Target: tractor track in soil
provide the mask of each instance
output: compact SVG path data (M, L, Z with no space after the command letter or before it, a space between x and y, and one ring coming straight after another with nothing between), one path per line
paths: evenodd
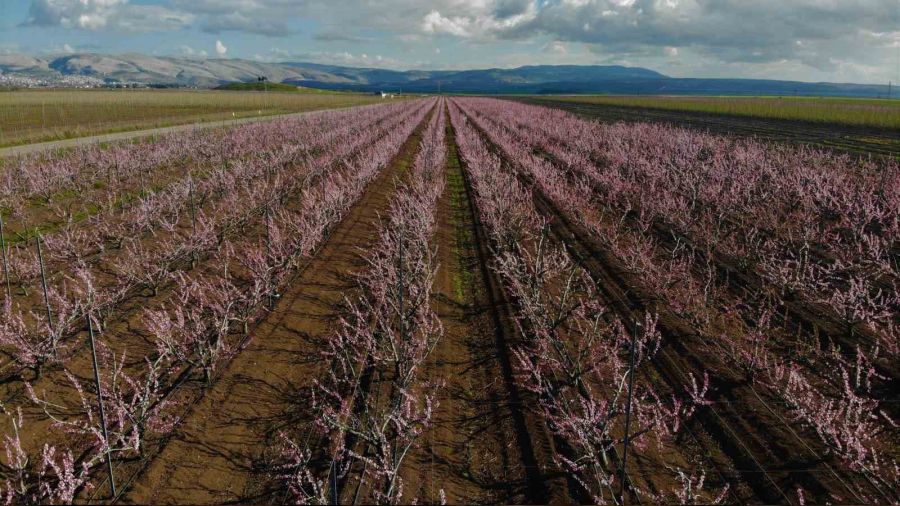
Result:
M689 383L689 372L701 377L705 371L711 372L711 388L717 396L713 405L701 407L687 425L702 438L694 438L698 443L708 435L716 448L707 448L706 455L714 455L717 450L726 460L717 462L714 467L724 474L728 468L748 495L745 500L784 503L794 503L794 491L798 485L822 500L831 500L829 493L837 493L839 497L861 500L840 474L820 456L825 452L821 448L813 449L810 445L820 446L814 438L802 439L792 427L749 385L732 370L705 351L709 346L688 324L675 316L663 304L652 307L659 315L658 327L664 337L664 344L654 362L653 374L658 376L678 392ZM630 325L640 320L656 298L641 291L639 282L631 278L603 248L590 239L590 235L565 217L530 180L507 162L508 166L526 186L533 189L536 206L541 214L550 219L551 234L572 253L573 258L588 271L619 317ZM478 128L483 138L497 150L484 131Z
M229 363L209 389L192 407L175 434L146 466L120 501L126 503L229 503L279 501L276 490L268 489L267 463L279 441L279 432L308 421L309 414L305 404L312 381L321 375L323 365L317 356L322 343L340 316L346 293L356 287L353 274L365 266L359 252L374 245L375 237L372 233L378 220L387 210L399 175L415 156L422 130L427 123L429 114L404 143L395 157L375 178L314 256L297 273L272 310L251 332L254 337Z

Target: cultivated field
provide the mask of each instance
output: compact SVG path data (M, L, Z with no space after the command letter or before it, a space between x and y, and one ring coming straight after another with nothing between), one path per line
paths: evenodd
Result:
M528 103L557 107L589 118L607 122L647 122L662 123L770 141L789 142L862 155L885 155L900 159L900 100L829 99L807 98L790 99L723 97L541 97L521 98Z
M720 97L698 96L572 96L568 97L557 97L558 100L578 103L599 104L731 115L825 123L856 125L883 128L900 129L900 100L806 97Z
M892 503L900 501L900 387L900 163L656 124L591 122L561 110L496 99L430 97L104 146L95 145L13 159L0 178L4 243L0 359L0 418L6 452L0 452L0 497L15 503L77 502L170 503L683 503Z
M0 147L123 131L145 129L190 123L336 108L373 103L381 99L366 95L283 92L253 93L234 91L219 91L143 90L124 89L120 90L40 90L0 91Z

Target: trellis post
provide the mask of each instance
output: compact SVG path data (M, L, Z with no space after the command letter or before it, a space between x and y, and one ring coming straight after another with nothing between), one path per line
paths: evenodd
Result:
M93 324L90 312L88 310L87 319L89 334L89 339L92 356L94 377L97 394L97 399L101 424L104 440L106 444L106 458L110 480L111 491L113 500L116 496L116 490L112 459L106 422L104 406L102 400L102 392L95 343Z

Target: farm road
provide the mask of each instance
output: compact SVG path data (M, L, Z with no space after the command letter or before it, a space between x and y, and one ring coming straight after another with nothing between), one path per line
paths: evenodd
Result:
M323 109L312 111L240 118L229 120L194 123L149 129L119 132L91 136L29 144L4 148L0 148L0 158L73 147L89 144L111 142L187 131L198 129L218 128L271 120L302 116L314 112L321 112Z

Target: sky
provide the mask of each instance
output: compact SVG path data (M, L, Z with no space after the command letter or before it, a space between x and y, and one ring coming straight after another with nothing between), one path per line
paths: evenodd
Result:
M647 67L675 77L733 77L869 83L900 82L900 0L334 0L0 0L0 53L50 55L79 52L130 53L197 58L244 58L265 61L300 61L398 69L454 69L521 66L532 64L615 64Z

